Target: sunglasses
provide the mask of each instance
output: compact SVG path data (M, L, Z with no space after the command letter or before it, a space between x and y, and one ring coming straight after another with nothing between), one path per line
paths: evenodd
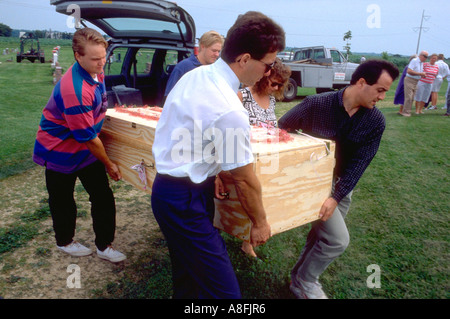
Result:
M275 64L275 60L273 63L269 64L266 63L260 60L255 60L262 63L265 65L265 72L263 73L266 73L271 70L274 66Z
M263 63L265 65L265 69L264 73L266 73L274 67L276 61L272 62L274 63L268 64L260 60L258 60L251 58L252 59L259 62ZM239 59L235 62L239 62L242 60L240 59Z
M273 88L277 86L280 88L284 85L282 84L284 83L274 82L271 80L270 79L271 84L270 84Z

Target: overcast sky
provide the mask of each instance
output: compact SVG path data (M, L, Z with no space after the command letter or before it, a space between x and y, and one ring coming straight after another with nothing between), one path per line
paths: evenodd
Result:
M287 45L297 47L315 45L324 45L342 50L345 43L343 39L344 33L350 30L353 37L350 42L352 52L372 52L379 53L386 51L391 54L411 55L416 52L423 12L425 9L425 18L423 22L419 50L425 49L431 53L443 53L446 57L450 56L450 0L371 0L367 1L333 0L272 0L223 0L217 1L195 0L178 0L177 3L193 16L197 29L197 37L209 30L215 30L225 35L239 14L252 10L263 12L279 23L286 31ZM54 7L50 5L50 0L0 0L0 21L14 29L50 29L58 31L75 32L66 26L67 17L55 12Z

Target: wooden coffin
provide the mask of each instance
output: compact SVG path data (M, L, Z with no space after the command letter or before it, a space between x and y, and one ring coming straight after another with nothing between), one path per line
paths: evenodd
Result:
M271 228L272 235L277 234L313 221L318 219L318 213L323 203L331 194L333 171L335 164L335 142L317 139L303 135L289 134L292 139L288 142L270 143L252 141L252 146L255 159L254 166L255 172L262 186L263 205ZM245 241L249 241L250 237L251 222L240 204L234 185L224 180L229 194L229 199L221 200L215 199L216 209L214 221L214 226Z
M273 235L305 224L316 220L321 206L330 193L335 162L335 146L334 142L296 134L287 134L279 135L280 130L257 128L252 127L252 148L254 155L254 170L262 186L264 206ZM145 113L124 112L121 108L108 109L100 137L104 143L107 154L119 166L124 180L136 187L151 194L151 189L156 172L152 149L155 129L161 108L137 108L132 111L145 110ZM234 185L225 182L230 198L223 200L215 199L216 209L214 220L214 226L247 242L250 237L251 222L239 202Z
M107 110L105 119L100 136L110 159L118 165L124 180L135 187L151 194L152 185L156 174L155 163L152 153L152 148L157 121L160 115L161 109L156 107L140 108L135 108L133 113L131 108L128 110L117 107L112 109ZM138 110L145 110L145 113L139 114Z

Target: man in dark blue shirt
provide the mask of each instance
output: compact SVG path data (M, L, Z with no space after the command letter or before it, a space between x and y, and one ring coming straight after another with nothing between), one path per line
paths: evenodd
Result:
M292 280L290 290L299 298L327 298L318 281L319 276L323 273L330 263L344 252L349 242L349 235L344 219L350 207L352 191L377 152L385 127L385 119L383 114L374 106L379 100L383 100L393 81L398 77L399 71L393 64L382 60L369 60L358 67L353 74L350 86L342 90L309 97L286 113L279 121L279 127L289 131L302 130L303 133L320 138L330 139L336 141L336 162L332 194L323 204L319 213L320 220L314 222L301 255L291 274Z
M199 50L198 55L193 54L188 58L178 63L173 70L166 85L165 96L166 97L181 77L186 73L194 69L199 66L203 65L212 64L219 58L222 47L224 41L222 36L218 33L214 31L208 31L202 35L199 41Z

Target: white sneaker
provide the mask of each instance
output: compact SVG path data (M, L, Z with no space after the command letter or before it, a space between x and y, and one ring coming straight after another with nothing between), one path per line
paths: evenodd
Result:
M72 256L78 257L85 256L92 254L92 250L75 241L71 241L73 242L68 245L64 246L57 246L57 248L66 253Z
M437 107L432 105L432 106L429 107L428 110L432 110L437 109Z
M302 299L328 299L328 298L322 289L321 285L318 281L314 282L309 282L299 279L299 287L295 286L292 282L290 285L290 289L294 294L297 298Z
M111 246L108 246L104 251L100 251L97 247L97 253L98 257L109 261L115 263L122 261L126 259L126 256L122 253L116 250Z

